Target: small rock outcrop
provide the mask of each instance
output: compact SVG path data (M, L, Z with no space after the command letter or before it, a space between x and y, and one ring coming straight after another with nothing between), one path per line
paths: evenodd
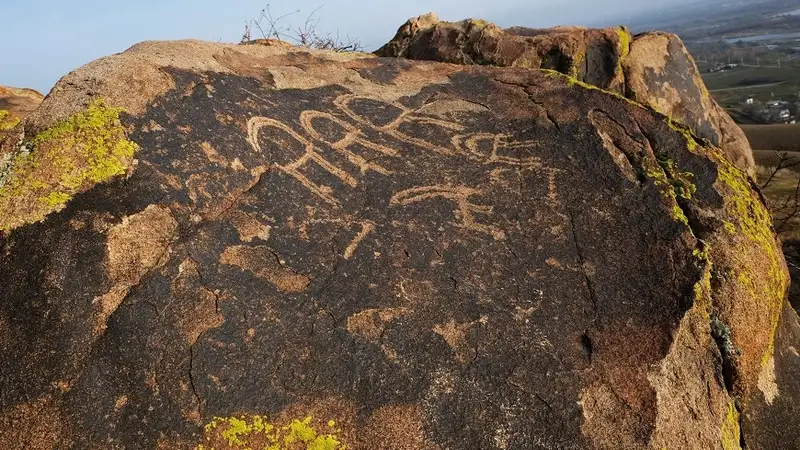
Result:
M0 170L0 440L3 449L190 449L259 448L348 450L523 449L787 449L784 433L800 426L791 408L798 400L798 318L786 301L788 273L761 198L748 177L717 148L654 110L554 71L453 64L314 51L266 41L246 46L181 41L143 43L67 74L25 123L23 139L0 155L12 163Z
M0 86L0 143L4 140L6 135L13 129L26 117L35 110L44 98L40 93L32 89L28 89Z
M410 20L399 29L395 37L375 53L380 56L439 61L460 64L471 64L556 70L578 80L619 94L650 107L674 120L688 125L695 134L721 148L738 167L753 175L755 166L750 146L745 135L725 111L709 95L692 58L678 36L657 31L633 36L625 27L594 29L575 27L560 27L549 29L534 29L519 27L503 29L485 21L473 19L456 22L441 22L435 14L427 14Z

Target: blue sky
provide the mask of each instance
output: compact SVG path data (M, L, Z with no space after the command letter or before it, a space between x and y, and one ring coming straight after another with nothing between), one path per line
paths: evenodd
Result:
M131 1L99 0L26 0L3 2L2 11L3 40L0 46L0 85L35 88L46 94L61 76L94 59L121 51L142 40L193 38L239 42L247 18L257 17L267 2L263 0L145 0ZM302 11L285 20L286 25L298 25L311 12L319 7L320 28L332 32L358 37L368 50L373 50L389 40L407 18L435 10L443 20L458 20L469 17L480 17L505 26L517 25L539 27L566 24L598 25L615 20L622 21L637 9L647 8L649 2L635 2L627 0L565 0L555 1L533 0L391 0L297 0L270 2L271 10L277 15L298 10Z

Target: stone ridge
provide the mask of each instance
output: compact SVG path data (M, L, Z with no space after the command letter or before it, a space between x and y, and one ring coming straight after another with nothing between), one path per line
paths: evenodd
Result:
M453 64L312 51L268 42L245 46L182 41L145 43L90 64L64 78L24 127L23 145L39 136L61 137L46 155L70 154L83 147L63 131L98 116L110 148L135 144L136 154L121 153L124 172L83 183L66 203L34 223L18 224L0 235L0 441L9 449L96 448L198 448L202 445L316 444L332 449L560 448L583 449L776 448L775 421L800 427L791 409L799 394L796 381L797 316L786 304L787 272L761 197L749 179L716 147L696 137L686 126L621 95L555 71ZM38 190L39 176L23 184Z
M460 64L470 64L555 70L592 85L626 96L689 126L693 133L721 148L738 167L754 176L755 165L750 147L745 135L722 108L710 96L690 55L677 35L659 32L650 32L634 36L624 27L593 29L578 27L559 27L548 29L534 29L519 27L504 29L482 20L470 19L459 22L443 22L433 13L411 19L399 28L394 38L374 53L379 56L439 61Z
M38 107L44 97L35 90L10 87L4 86L0 86L0 148L8 135L17 127L17 125Z

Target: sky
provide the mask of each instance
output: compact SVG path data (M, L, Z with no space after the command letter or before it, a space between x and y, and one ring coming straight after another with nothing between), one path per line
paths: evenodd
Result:
M97 58L123 51L139 41L189 38L229 42L239 42L247 19L256 18L267 4L264 0L146 0L130 1L96 0L26 0L2 2L2 25L4 38L0 42L0 85L34 88L46 94L61 76ZM546 27L563 24L596 26L620 23L653 6L686 2L694 0L445 0L296 0L270 2L270 10L277 16L300 10L282 21L286 26L299 26L310 13L318 8L319 28L325 31L358 38L368 51L375 50L392 38L396 31L408 18L432 11L436 12L442 20L459 20L470 17L483 18L504 27L516 25L531 27Z

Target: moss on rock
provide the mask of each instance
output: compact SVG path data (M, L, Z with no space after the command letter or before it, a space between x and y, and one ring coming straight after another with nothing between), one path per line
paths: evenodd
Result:
M197 445L196 450L247 449L282 450L345 450L345 447L336 436L337 431L335 421L329 421L322 427L327 427L326 433L320 433L312 425L312 417L306 417L302 420L294 419L287 424L282 426L271 423L263 416L256 415L249 418L245 416L235 417L215 417L213 421L204 427L204 443Z
M583 82L572 76L550 69L538 69L539 71L548 76L554 78L559 78L567 82L571 86L578 86L588 90L592 90L599 91L617 98L624 101L629 104L647 109L647 107L616 92L611 91Z
M0 132L9 131L14 128L20 123L20 119L9 111L0 109Z
M731 400L729 407L729 409L721 428L722 446L723 450L741 450L740 441L741 443L741 432L739 422L739 418L740 414Z
M617 27L616 29L618 37L618 57L616 69L616 76L624 76L623 61L629 56L632 37L626 27Z
M768 210L758 198L747 175L722 156L719 160L719 178L731 191L726 205L729 215L734 218L736 228L741 235L761 250L765 271L757 274L747 272L751 267L744 263L737 275L737 281L743 290L758 298L767 300L766 309L769 315L769 344L761 356L761 367L767 364L773 353L775 336L780 321L780 317L788 283L788 279L783 262L783 256L780 252L772 228L772 220Z
M124 174L131 165L137 145L128 139L118 117L122 109L108 107L102 99L96 99L84 110L41 132L20 147L0 168L0 231L8 231L25 224L39 221L52 212L60 208L76 194L87 190L97 184Z

